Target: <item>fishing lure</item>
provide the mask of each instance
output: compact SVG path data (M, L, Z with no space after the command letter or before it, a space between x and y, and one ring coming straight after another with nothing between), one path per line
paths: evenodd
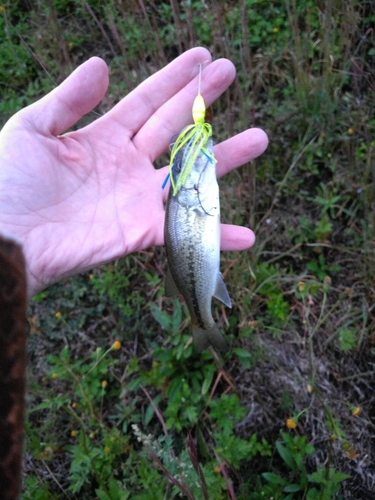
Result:
M162 186L163 190L170 178L172 188L173 196L176 196L181 187L185 184L194 163L200 151L204 153L207 158L213 163L217 161L207 150L205 147L209 139L212 135L212 128L210 123L205 122L206 112L206 108L204 100L200 92L201 80L202 62L200 66L199 76L198 93L194 100L192 108L192 115L194 123L185 127L172 145L169 168L169 172ZM181 150L186 146L187 153L184 156L183 162L179 163L179 157ZM180 174L176 183L175 168L178 163Z

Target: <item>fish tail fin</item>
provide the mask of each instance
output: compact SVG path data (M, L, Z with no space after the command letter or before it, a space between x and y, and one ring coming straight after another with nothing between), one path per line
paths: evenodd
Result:
M192 332L193 336L193 340L195 348L198 353L206 349L211 345L215 350L220 352L224 352L228 350L228 345L219 329L216 324L213 324L211 328L207 329L202 329L197 326L193 326Z

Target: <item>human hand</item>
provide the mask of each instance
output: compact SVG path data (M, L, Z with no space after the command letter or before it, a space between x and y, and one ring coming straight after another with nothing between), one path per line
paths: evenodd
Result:
M29 297L51 284L63 278L89 269L129 253L155 245L163 245L164 205L168 190L161 189L168 167L156 170L152 162L168 149L170 138L191 122L191 107L197 92L198 63L212 59L206 49L196 48L186 52L160 71L145 81L107 113L82 129L60 135L96 106L104 96L108 85L108 70L103 60L95 57L83 64L60 85L45 97L14 115L0 132L0 231L17 239L23 244L27 267ZM250 129L216 146L217 171L220 176L260 155L267 148L267 135L261 129ZM201 91L207 106L223 93L234 79L235 69L229 60L221 59L206 64L203 71ZM222 250L240 250L251 247L255 239L253 232L247 228L222 224L221 245Z

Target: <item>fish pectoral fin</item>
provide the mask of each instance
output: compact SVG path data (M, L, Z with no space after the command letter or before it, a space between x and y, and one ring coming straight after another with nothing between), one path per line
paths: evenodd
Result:
M219 329L215 323L208 329L203 329L193 324L192 335L193 333L193 340L196 351L199 353L204 350L211 346L217 351L224 352L228 350L228 345Z
M175 297L179 296L179 292L176 286L172 276L169 268L168 268L165 281L165 295L168 297Z
M221 273L218 273L216 284L215 292L214 292L213 296L222 302L228 307L231 308L232 306L231 300L225 284L224 281L223 277Z

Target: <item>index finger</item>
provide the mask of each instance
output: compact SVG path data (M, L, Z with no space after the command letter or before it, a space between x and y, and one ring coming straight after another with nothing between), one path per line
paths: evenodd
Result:
M145 123L153 116L156 111L190 82L198 74L198 64L204 61L211 62L211 56L208 50L199 47L188 50L165 67L153 75L148 78L124 98L110 111L102 118L108 120L113 120L126 128L126 132L130 137L134 136ZM124 128L119 133L123 139Z
M34 103L18 112L15 116L22 117L37 131L44 135L51 135L55 136L64 132L75 123L84 115L89 112L101 101L108 87L108 68L105 62L101 59L97 57L93 57L81 65L72 73L58 86L45 96Z

